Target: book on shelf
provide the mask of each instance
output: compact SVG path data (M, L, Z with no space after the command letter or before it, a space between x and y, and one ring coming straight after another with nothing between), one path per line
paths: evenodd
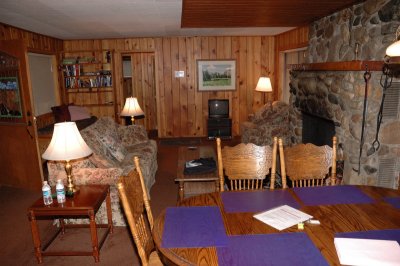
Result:
M71 65L65 65L64 68L64 72L65 76L69 76L67 77L74 76L80 76L81 70L81 68L79 64L75 64Z

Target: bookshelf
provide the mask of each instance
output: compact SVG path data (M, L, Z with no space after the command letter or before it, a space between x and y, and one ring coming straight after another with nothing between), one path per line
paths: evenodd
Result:
M62 73L62 87L64 98L67 103L84 106L90 111L91 115L99 117L105 116L116 117L116 106L113 51L109 50L88 50L86 51L79 51L63 52L61 58L61 64L60 69Z

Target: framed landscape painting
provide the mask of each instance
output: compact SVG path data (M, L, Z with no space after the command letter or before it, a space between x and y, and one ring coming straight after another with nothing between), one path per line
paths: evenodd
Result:
M236 90L236 79L235 81L236 73L236 60L197 60L198 87L198 91L207 91L230 90Z

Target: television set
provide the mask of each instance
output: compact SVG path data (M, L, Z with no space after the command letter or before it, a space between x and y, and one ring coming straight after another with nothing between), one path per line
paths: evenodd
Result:
M229 118L229 100L227 99L210 99L208 100L209 118Z

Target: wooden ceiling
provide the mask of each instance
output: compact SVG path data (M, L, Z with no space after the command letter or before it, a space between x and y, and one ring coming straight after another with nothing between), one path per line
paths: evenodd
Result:
M358 3L365 1L361 0L227 0L183 0L181 26L183 28L221 28L244 27L296 27L306 25L316 20Z

